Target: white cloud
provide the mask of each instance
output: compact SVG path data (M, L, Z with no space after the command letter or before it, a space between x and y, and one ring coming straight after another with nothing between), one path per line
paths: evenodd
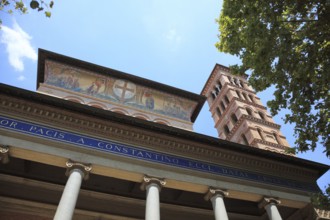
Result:
M172 29L174 28L170 29L165 35L165 38L171 42L178 44L181 42L181 36L177 33L176 29Z
M20 75L17 79L20 81L23 81L27 78L23 75Z
M180 46L182 42L182 37L177 31L175 28L170 28L164 35L165 39L167 42L166 44L168 49L170 49L172 51L176 51Z
M14 21L13 28L9 28L9 27L3 25L1 29L2 31L1 39L1 43L4 43L6 46L6 52L8 53L8 57L10 65L14 67L16 71L22 71L24 70L24 66L23 59L26 58L36 62L37 58L37 54L33 47L31 45L30 41L32 38L27 33L23 31L21 27ZM20 75L19 80L23 80L25 79L21 77Z

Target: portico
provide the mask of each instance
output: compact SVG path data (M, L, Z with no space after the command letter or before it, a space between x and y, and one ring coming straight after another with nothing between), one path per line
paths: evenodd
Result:
M157 119L166 109L167 113L163 116L174 126L166 125L63 99L20 89L0 84L0 203L0 214L6 218L19 219L57 219L80 219L153 220L164 219L179 220L187 219L216 220L253 220L282 219L295 220L296 215L310 220L316 211L310 206L310 194L317 191L316 180L330 168L325 165L274 152L226 141L192 132L188 128L197 115L203 99L198 95L178 90L171 93L171 88L150 81L146 90L131 76L126 76L122 79L90 80L100 85L93 94L85 93L79 94L87 101L95 93L108 90L102 87L105 81L110 85L112 81L119 92L113 96L106 94L121 106L130 101L137 101L140 107L128 106L128 112L140 111L141 106L148 99L148 108L157 102L151 98L161 98L165 95L181 97L186 108L178 107L175 99L166 99L166 103L157 110L151 109L150 118ZM64 96L68 92L63 88L56 88L57 78L52 76L53 84L44 85L43 92L53 89ZM69 59L56 55L46 55L45 60L56 67L57 63ZM89 71L106 71L102 68L91 66L76 60L69 60L71 64L87 67ZM137 91L140 96L140 100L133 100L132 94ZM129 97L122 94L124 86ZM158 93L154 91L163 88L164 92ZM191 105L196 108L185 112ZM65 70L67 64L60 66ZM100 100L101 94L94 99ZM122 76L116 72L115 77Z
M105 213L112 213L109 217L125 215L133 219L144 219L149 210L156 211L161 219L190 219L197 216L201 219L226 219L226 212L229 219L270 219L264 206L259 205L265 196L269 195L268 187L263 187L253 184L241 183L224 178L214 177L218 180L205 176L203 172L191 170L188 175L184 170L160 169L160 165L149 163L145 164L135 161L134 169L130 162L121 160L120 157L103 157L99 153L87 154L83 151L73 151L74 147L69 145L59 148L51 141L47 141L42 144L33 139L11 136L1 136L0 139L10 144L7 148L10 161L6 166L6 172L15 172L28 166L30 178L44 170L43 175L48 181L37 181L33 180L20 189L36 192L45 187L53 191L44 203L55 204L50 208L54 214L60 199L55 199L52 194L62 195L66 189L58 186L68 184L70 176L65 176L68 162L71 162L64 155L71 155L75 160L84 158L83 164L89 164L93 169L88 172L90 176L89 180L82 180L82 187L75 185L79 192L78 202L75 208L75 215L81 216L96 215L90 210L98 210ZM282 202L277 211L287 219L291 214L305 209L309 201L307 196L294 190L290 193L282 191L271 186L272 193L281 197ZM10 188L21 183L21 179L8 175L1 175L2 185L6 186L1 194L6 196L1 198L6 202L16 194L9 194ZM146 192L141 190L141 183L146 182L146 180L155 184L148 199ZM27 206L35 205L30 202L36 199L35 195L27 195L22 202ZM134 214L124 212L134 206ZM160 205L154 207L156 194ZM146 176L142 171L147 171L151 177ZM147 205L147 200L151 201L152 206ZM159 176L151 182L152 176ZM50 185L46 182L57 183ZM53 155L48 154L53 151ZM84 210L89 210L87 214ZM146 185L142 188L146 189Z

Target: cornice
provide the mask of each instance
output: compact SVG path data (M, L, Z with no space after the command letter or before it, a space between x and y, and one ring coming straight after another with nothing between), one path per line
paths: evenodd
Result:
M240 119L247 119L267 126L272 127L279 130L282 127L279 125L265 120L259 119L255 117L247 115L242 115ZM229 105L226 108L222 115L220 116L218 121L216 122L215 127L218 127L220 123L221 123L223 119L226 115L230 118L230 115L228 115L227 114L227 113L233 104L235 102L231 101L230 101ZM235 97L231 100L238 100L241 101L241 100Z
M259 123L267 125L266 121L247 115L242 115L239 120L235 123L234 127L233 127L228 135L227 134L226 140L230 141L230 139L234 136L241 125L243 123L244 119L248 119ZM254 139L252 143L250 144L253 146L257 143L259 143L267 145L273 147L271 148L267 148L267 150L292 156L294 156L293 154L287 153L284 151L289 147L282 146L284 145L274 144L274 143L258 139ZM278 149L276 150L272 149L274 148ZM273 124L275 123L270 123L270 122L268 123ZM277 129L279 129L278 127Z
M282 127L279 125L274 123L261 119L248 115L242 115L241 118L249 120L257 123L263 125L274 128L279 130Z
M259 139L254 139L251 144L252 145L256 145L254 144L259 143L273 147L271 148L267 148L268 150L276 148L274 149L277 149L273 152L277 152L293 156L295 155L287 153L284 151L289 148L288 147L270 142Z
M328 219L330 219L330 210L327 210L315 209L315 211L317 214L319 218Z
M233 97L229 104L228 104L226 109L220 118L222 118L222 116L226 113L228 108L232 105L233 101L238 101L249 105L250 106L254 106L254 107L266 110L268 109L264 106L257 104L256 103L247 101L240 98L234 97ZM222 96L220 92L219 94L213 102L211 106L210 107L210 111L214 111L214 107L215 109L219 104L221 99L218 100L218 97L220 97Z
M240 98L235 97L233 98L239 101L247 104L251 106L255 106L254 107L262 109L267 110L267 107L266 107L262 105L256 104L257 103L247 101Z
M242 87L235 85L231 83L226 82L226 84L230 84L229 85L240 90L242 90L249 93L256 94L256 92L252 90Z
M245 75L245 77L237 75L234 75L230 74L230 68L219 64L216 64L213 69L201 92L201 96L202 95L206 96L206 93L208 93L210 89L210 88L214 82L214 78L216 77L218 71L221 70L222 70L229 75L232 76L243 79L245 82L247 78L247 75ZM221 73L221 75L225 75L228 76L225 74Z
M89 115L87 116L82 114L56 108L50 106L33 103L28 100L23 100L12 97L0 95L0 112L18 118L22 118L31 121L58 127L73 131L85 133L121 142L139 146L159 151L205 161L218 164L220 160L222 164L235 167L242 169L260 170L261 166L263 173L273 174L276 172L289 177L295 176L305 180L305 176L316 176L317 174L311 170L277 162L260 158L242 153L232 152L226 149L221 148L221 146L212 144L208 145L185 139L178 136L174 136L166 135L145 129L137 128L133 126L125 126L118 123L100 119Z
M214 82L214 78L216 77L216 73L220 68L220 66L219 65L215 65L215 66L212 71L205 85L204 86L204 87L201 92L201 95L207 96L207 94L209 91L209 89L213 82Z

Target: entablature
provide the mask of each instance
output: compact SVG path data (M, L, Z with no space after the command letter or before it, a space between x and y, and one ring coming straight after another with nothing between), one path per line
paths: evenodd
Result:
M305 181L307 176L313 177L311 181L316 180L318 176L317 171L285 163L281 163L276 161L228 149L229 142L220 143L213 138L209 137L204 137L204 142L189 140L183 137L186 131L176 130L171 136L165 132L154 131L154 129L144 129L122 123L101 119L91 115L87 115L76 112L52 107L54 106L43 105L36 103L7 96L0 96L1 114L46 125L80 133L112 140L122 143L129 144L161 152L182 156L193 159L206 161L211 163L218 164L221 160L221 165L247 170L256 171L271 175L277 174L289 178L296 178ZM153 125L159 128L166 125ZM198 134L189 134L197 138ZM207 140L212 139L207 145ZM131 120L140 120L131 118Z

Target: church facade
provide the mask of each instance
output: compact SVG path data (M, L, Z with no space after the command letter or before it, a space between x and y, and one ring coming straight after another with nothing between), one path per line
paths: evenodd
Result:
M287 143L277 124L273 121L252 90L243 78L233 78L226 67L216 65L201 94L195 94L128 74L43 50L39 50L37 93L1 84L0 89L0 197L1 201L0 212L1 219L81 219L138 220L177 219L220 220L225 219L238 220L289 219L318 219L320 215L310 204L311 195L319 191L316 180L329 170L329 166L298 158L286 153ZM211 137L193 132L192 126L206 99L208 103L220 138Z

